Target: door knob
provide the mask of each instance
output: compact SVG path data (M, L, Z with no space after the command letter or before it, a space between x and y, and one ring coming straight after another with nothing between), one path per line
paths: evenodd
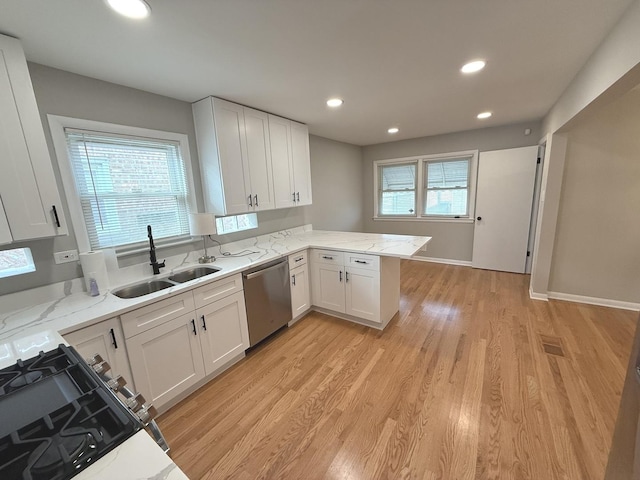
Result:
M482 217L478 216L477 219L479 221L483 220L482 219Z

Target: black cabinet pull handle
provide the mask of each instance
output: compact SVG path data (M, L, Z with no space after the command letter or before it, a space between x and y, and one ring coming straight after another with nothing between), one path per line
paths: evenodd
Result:
M57 227L60 228L61 226L59 219L59 218L56 207L55 205L52 205L53 215L54 213L55 222Z
M297 202L300 202L300 195L298 191L297 194Z
M258 198L257 194L253 196L255 197L255 201L255 203L254 201L256 207L260 206L259 205L258 202Z
M480 217L479 215L477 218L478 221L481 221L482 219L481 215Z
M110 334L112 339L112 343L115 349L119 348L118 347L118 346L114 330L112 327L110 330Z
M292 276L292 285L295 286L296 284L295 274L293 275Z
M364 264L368 264L368 262L366 261L358 260L354 260L355 263Z
M252 198L252 197L250 194L248 197L249 202L249 206L253 207Z
M203 329L206 331L207 329L205 317L203 314L201 317Z
M342 271L339 271L339 281L342 282Z
M300 257L296 259L295 260L296 263L303 260L304 258L305 257Z
M193 333L195 335L197 335L196 327L195 323L195 319L193 319L191 320Z
M345 283L349 281L348 278L348 273L349 272L345 271Z
M331 256L327 256L323 255L322 258L324 259L333 260L333 257Z
M296 202L296 196L295 192L292 193L293 197L293 202Z

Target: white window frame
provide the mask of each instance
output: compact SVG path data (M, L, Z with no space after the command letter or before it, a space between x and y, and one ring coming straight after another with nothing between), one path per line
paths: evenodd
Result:
M374 187L374 202L373 221L410 221L456 223L473 223L475 214L476 189L478 165L478 150L468 150L464 151L452 152L379 160L374 161L373 183ZM425 165L430 162L437 162L462 157L470 157L468 195L468 215L462 216L427 215L423 210L424 206L424 191ZM379 165L407 164L417 162L416 187L416 213L408 215L379 215Z
M52 138L72 224L79 250L83 252L91 250L87 229L68 153L65 132L65 128L88 130L107 134L124 135L177 142L184 166L187 185L187 204L190 212L196 212L195 192L190 154L187 135L176 133L75 118L55 115L47 115ZM135 244L129 246L115 247L116 255L121 256L143 252L149 249L146 245ZM155 240L156 246L165 247L190 243L201 240L201 237L186 237L169 241Z

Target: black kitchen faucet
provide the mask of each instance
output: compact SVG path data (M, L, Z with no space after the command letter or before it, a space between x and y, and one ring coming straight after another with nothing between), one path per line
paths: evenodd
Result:
M161 262L162 263L157 262L155 247L152 234L152 229L151 225L148 225L147 228L150 247L150 265L152 266L154 275L160 273L160 268L165 268L165 261Z

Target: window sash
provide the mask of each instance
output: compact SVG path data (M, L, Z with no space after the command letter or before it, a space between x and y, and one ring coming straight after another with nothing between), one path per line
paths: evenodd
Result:
M416 196L417 188L417 162L406 162L378 166L378 216L394 217L405 216L416 216L416 212L417 200Z
M177 240L189 238L187 173L180 152L179 142L165 139L155 139L69 128L64 128L69 158L91 249L125 246L129 249L147 242L146 225L152 225L155 239L161 240Z
M423 173L424 174L422 216L425 217L469 218L470 200L471 156L458 158L434 159L423 160ZM464 167L465 173L460 173Z

